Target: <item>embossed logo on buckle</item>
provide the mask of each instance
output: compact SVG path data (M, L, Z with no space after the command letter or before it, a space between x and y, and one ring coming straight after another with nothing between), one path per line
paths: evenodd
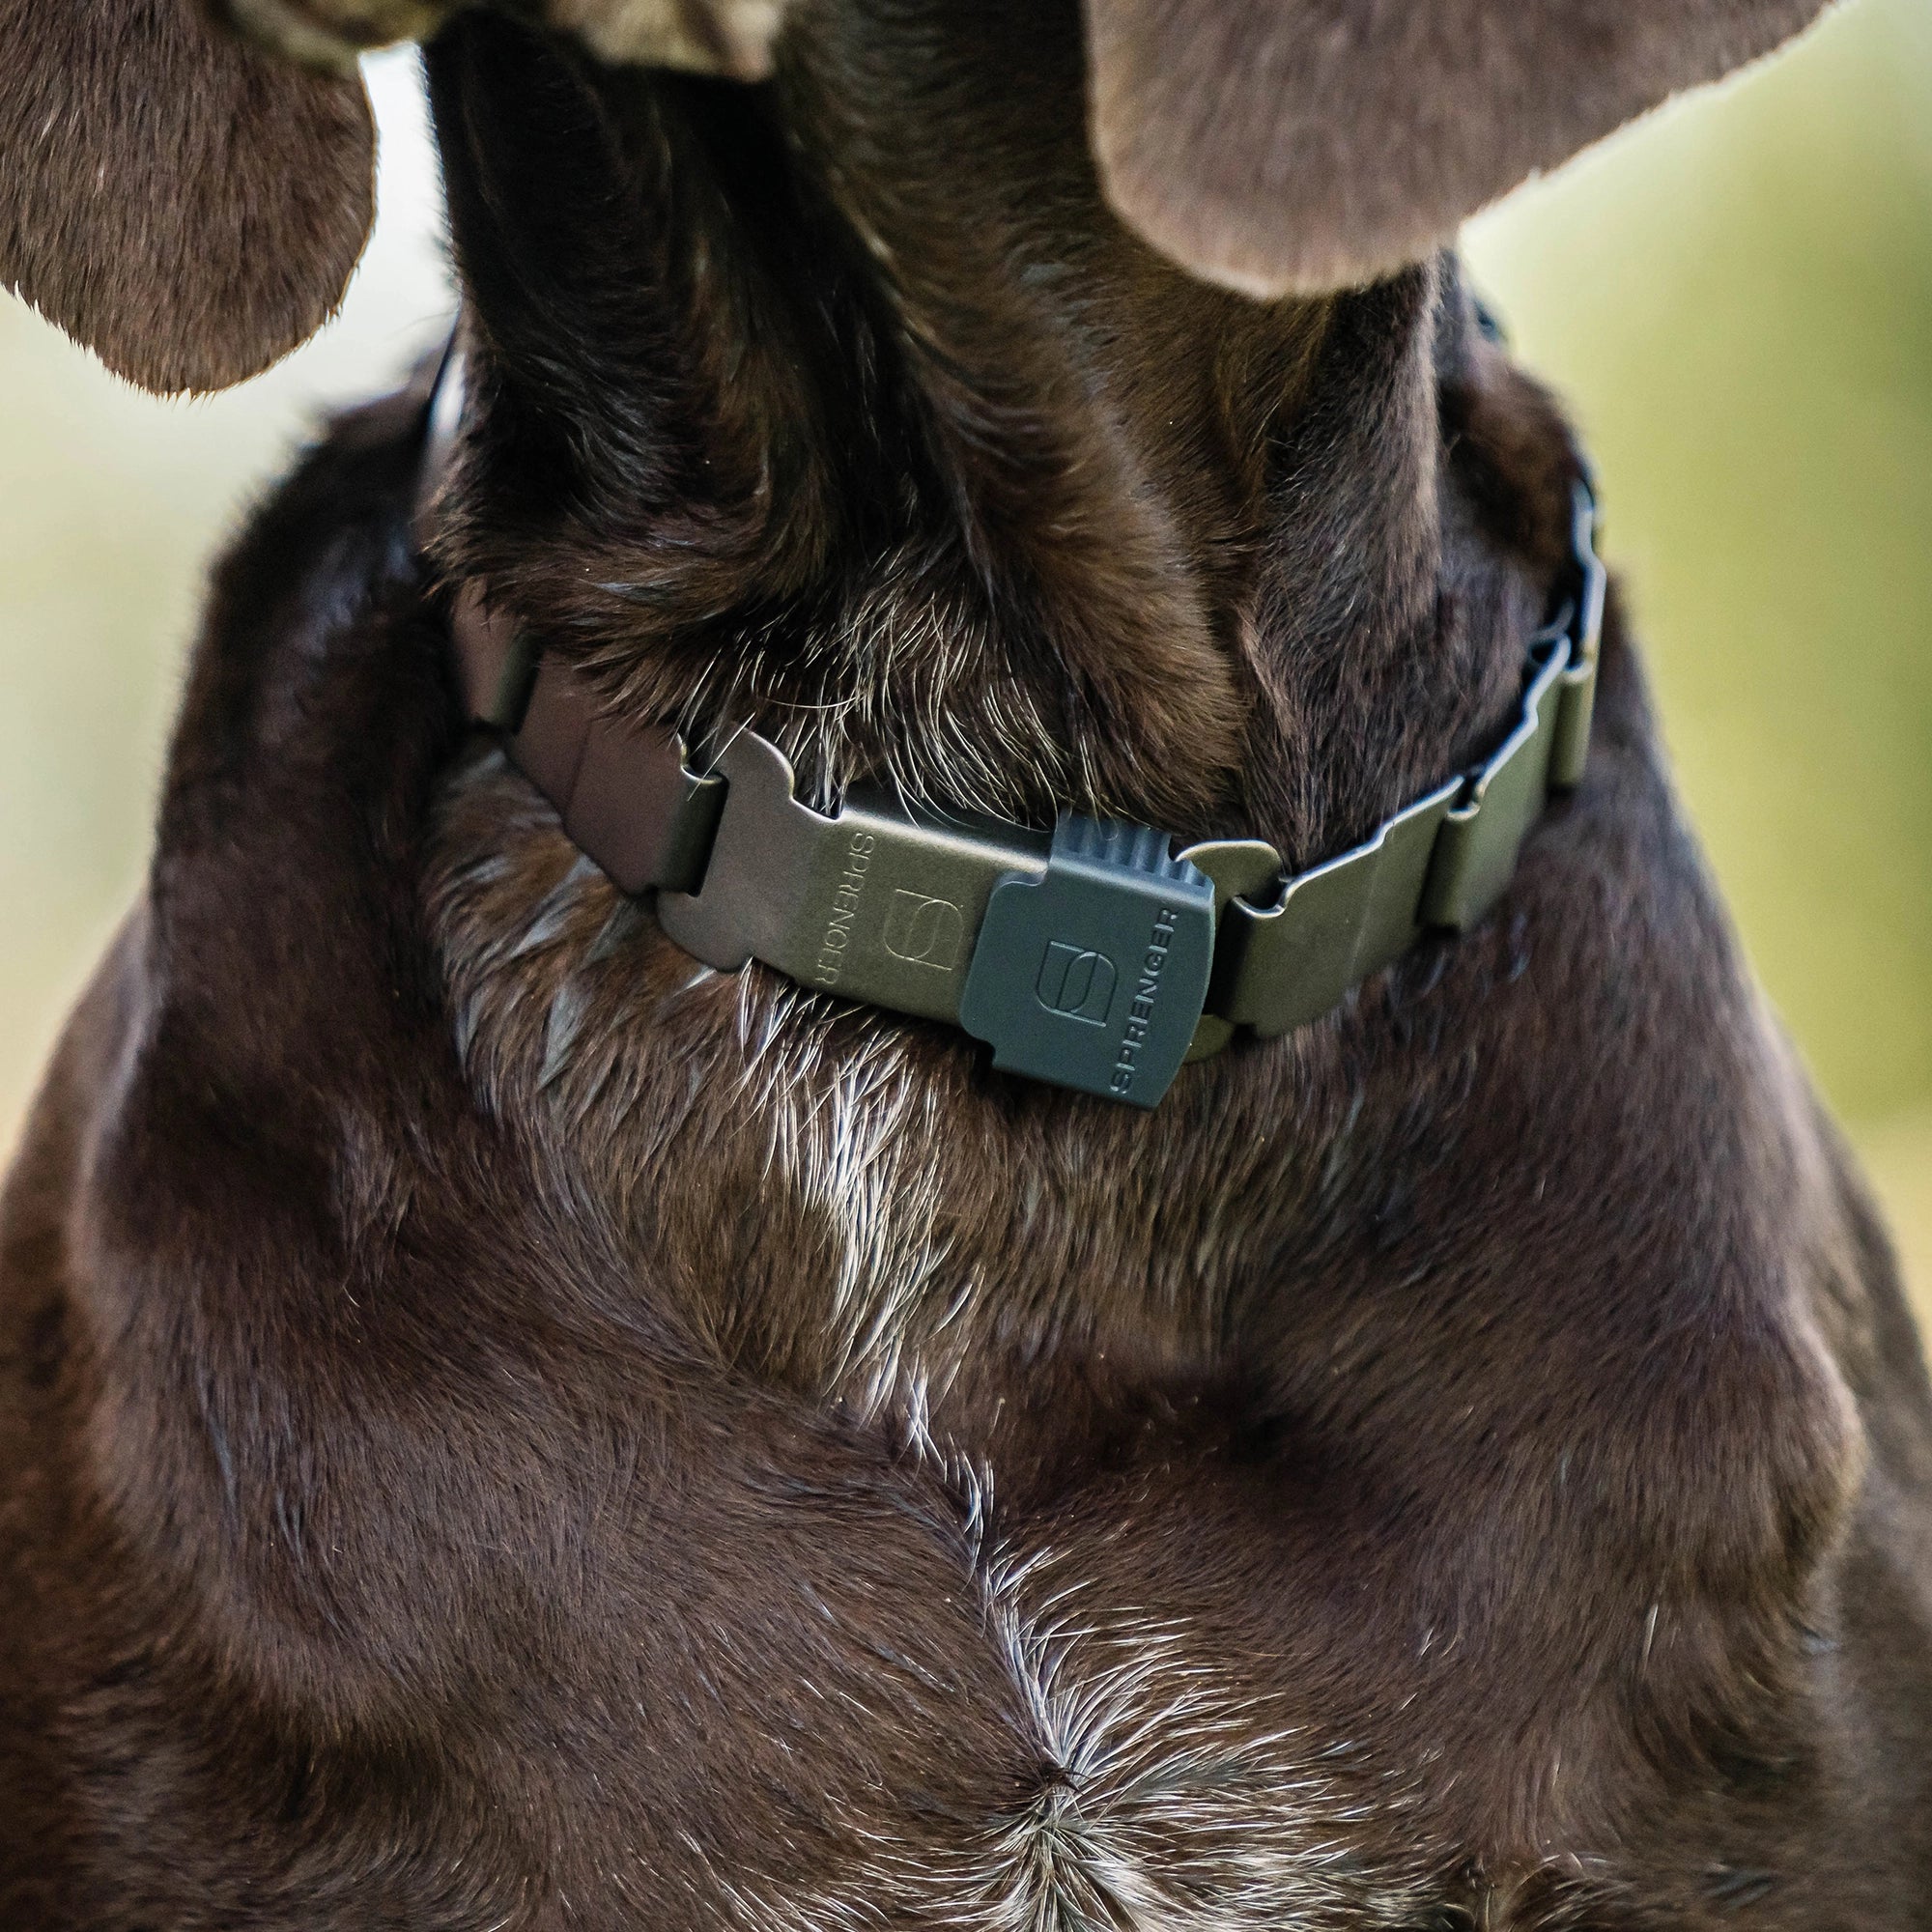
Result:
M956 966L963 935L962 910L951 901L905 889L895 889L888 911L881 942L885 950L900 960L950 972Z
M1048 1010L1096 1026L1106 1024L1119 974L1112 960L1096 951L1080 949L1056 940L1048 942L1036 986L1037 997Z
M1188 1051L1206 999L1214 943L1214 892L1212 882L1188 862L1171 858L1167 834L1068 815L1056 828L1044 876L1008 875L993 889L963 990L959 1016L965 1029L993 1045L996 1067L1146 1107L1152 1107L1166 1091Z

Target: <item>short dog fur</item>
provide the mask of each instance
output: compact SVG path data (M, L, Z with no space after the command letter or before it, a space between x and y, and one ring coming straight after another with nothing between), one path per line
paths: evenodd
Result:
M233 382L298 342L337 299L369 218L370 126L344 49L422 32L464 293L474 399L425 559L413 539L423 387L337 423L218 567L163 790L151 880L56 1053L0 1221L0 1921L10 1928L725 1927L760 1932L1924 1926L1932 1921L1932 1402L1884 1236L1736 951L1667 786L1637 665L1613 607L1587 782L1536 830L1504 905L1283 1040L1236 1042L1145 1116L989 1074L964 1036L693 963L566 843L548 806L457 715L443 586L475 573L625 715L765 731L822 804L861 778L1044 824L1064 806L1326 858L1496 741L1562 556L1575 450L1554 408L1482 331L1445 240L1474 206L1666 94L1766 49L1815 11L1809 0L569 0L497 14L352 0L247 0L235 39L173 0L3 0L0 273L129 377L162 390Z

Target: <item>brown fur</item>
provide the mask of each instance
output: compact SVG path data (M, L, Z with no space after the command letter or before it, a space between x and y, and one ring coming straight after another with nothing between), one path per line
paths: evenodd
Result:
M91 346L116 372L157 392L218 389L261 370L310 335L336 307L373 220L374 128L359 82L300 72L213 28L190 0L0 0L0 280Z
M1086 0L1093 33L1094 139L1112 201L1151 239L1203 274L1258 296L1327 289L1387 273L1449 235L1463 216L1683 88L1723 74L1789 38L1821 11L1815 0Z
M1537 830L1506 903L1476 932L1424 948L1314 1027L1192 1068L1151 1117L992 1076L961 1035L695 965L567 846L548 807L456 718L435 576L477 568L620 708L769 732L822 800L863 776L1040 818L1061 802L1324 858L1495 739L1561 554L1574 451L1550 404L1485 340L1446 256L1355 292L1264 308L1191 281L1110 215L1085 145L1072 8L806 0L764 90L604 67L556 35L465 17L430 50L477 398L427 572L411 552L420 395L348 418L304 464L220 569L170 764L150 887L60 1048L0 1221L0 1921L12 1927L459 1926L1552 1928L1914 1926L1932 1892L1932 1404L1883 1236L1744 971L1667 790L1634 653L1613 611L1588 781Z

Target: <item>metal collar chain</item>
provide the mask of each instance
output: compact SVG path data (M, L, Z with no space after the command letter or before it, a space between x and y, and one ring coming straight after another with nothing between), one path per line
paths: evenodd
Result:
M1433 929L1463 930L1485 914L1512 877L1521 842L1550 796L1578 782L1586 756L1606 581L1595 551L1595 499L1581 481L1575 487L1572 577L1559 616L1530 641L1520 714L1495 753L1396 813L1360 846L1292 877L1273 847L1254 839L1197 842L1177 853L1169 833L1064 813L1050 836L980 814L912 811L875 789L855 788L830 817L801 804L781 750L747 728L729 734L698 770L670 727L634 726L601 713L582 678L541 649L470 581L456 592L451 626L461 681L474 721L501 734L512 758L556 807L568 835L628 894L655 891L662 930L699 960L730 972L754 958L827 995L955 1024L991 1046L996 1068L1148 1108L1159 1101L1184 1062L1219 1052L1238 1027L1274 1037L1319 1016ZM434 407L425 488L439 481L462 384L447 366Z

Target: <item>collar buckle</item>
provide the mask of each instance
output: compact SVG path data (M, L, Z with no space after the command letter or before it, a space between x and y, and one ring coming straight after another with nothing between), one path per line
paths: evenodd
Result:
M1004 878L991 894L961 1001L960 1024L994 1047L994 1067L1097 1095L1151 1108L1163 1096L1189 1052L1205 1007L1215 950L1215 890L1211 880L1185 859L1172 857L1167 833L1065 813L1057 824L1043 876Z
M676 944L713 966L732 971L755 956L807 986L853 1000L955 1023L993 1046L998 1068L1149 1108L1165 1093L1193 1044L1206 1001L1215 944L1215 885L1189 861L1171 857L1168 834L1065 814L1050 839L1007 822L910 811L873 789L854 789L836 817L818 813L795 799L789 762L765 739L740 731L721 751L714 770L728 789L697 891L659 893L658 923Z

